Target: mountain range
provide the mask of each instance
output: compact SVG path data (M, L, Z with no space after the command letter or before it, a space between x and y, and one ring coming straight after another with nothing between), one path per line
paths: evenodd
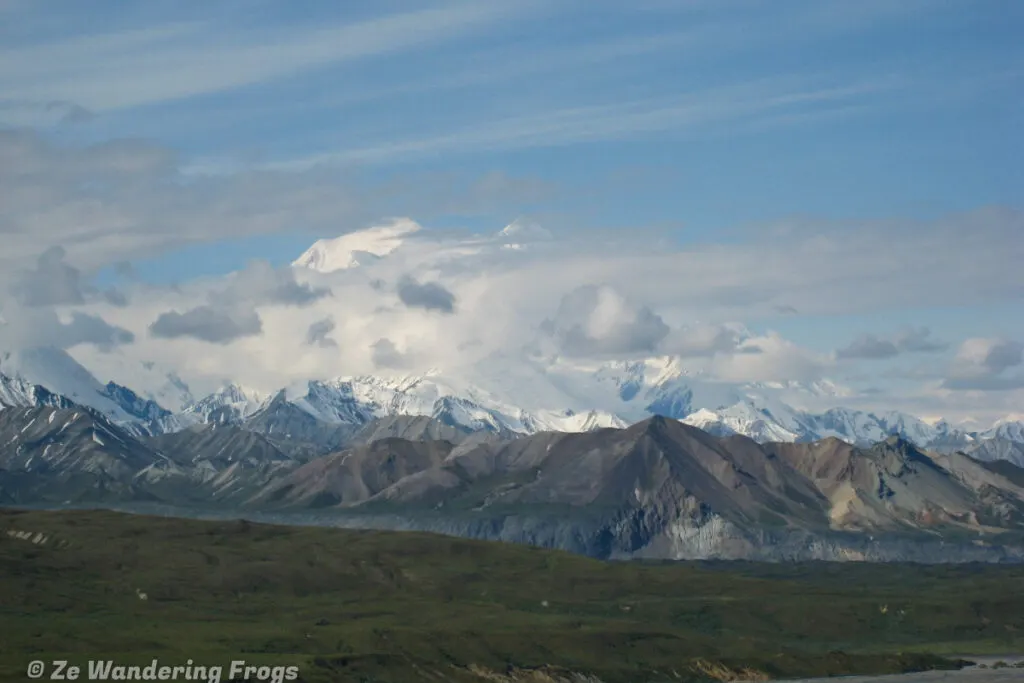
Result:
M549 374L561 378L538 397L589 396L598 407L585 410L522 407L476 384L435 374L400 378L368 376L311 381L266 395L231 384L202 399L187 398L174 412L124 386L100 382L62 350L39 348L0 357L0 504L39 506L98 505L190 515L243 515L292 523L421 530L561 548L604 558L706 558L958 561L1024 561L1024 468L1020 467L1024 428L1010 420L979 434L897 413L875 414L840 408L816 414L797 410L778 398L782 391L833 392L831 385L717 387L685 374L672 359L610 364L575 374L564 366Z
M179 394L172 409L162 406L152 392L146 395L112 382L102 383L63 350L39 347L0 355L0 406L78 405L94 410L132 435L151 436L174 433L201 424L233 424L266 436L314 443L327 448L340 445L345 434L378 418L393 416L426 416L449 426L508 435L527 435L545 431L582 432L605 428L622 428L655 415L676 419L718 436L744 435L758 442L809 442L833 437L855 445L870 445L896 435L921 447L943 452L962 451L982 460L1004 459L1024 466L1024 421L1006 419L983 431L960 428L945 421L929 422L901 412L869 412L836 406L821 413L797 409L784 399L790 396L842 401L842 390L826 382L732 385L716 383L688 374L678 358L655 358L634 362L610 362L594 367L579 367L561 360L528 358L502 364L502 358L464 378L436 372L404 377L362 376L313 380L265 394L230 382L212 394L196 399L179 377L169 372L165 382ZM495 368L514 368L507 375Z
M317 378L266 392L228 382L209 395L196 395L174 371L146 367L144 389L101 381L63 349L35 347L0 354L0 504L154 506L181 514L246 514L307 523L424 530L563 548L600 557L806 559L1019 560L1024 486L1024 422L1008 418L981 432L896 412L870 412L842 407L844 388L828 382L733 384L712 381L674 356L590 363L528 349L455 371ZM317 243L295 263L322 272L350 268L389 254L416 225L408 223ZM529 226L513 225L503 233L511 242ZM836 406L818 413L795 406L810 403Z
M286 523L425 531L559 548L607 559L913 560L927 562L1024 561L1024 470L1005 460L985 463L958 452L943 454L922 450L896 435L866 448L831 438L808 443L760 443L740 435L718 437L674 419L656 416L627 427L609 427L583 432L539 432L527 435L470 429L423 416L374 417L359 427L293 434L260 433L237 423L210 422L155 436L129 433L93 409L73 405L44 405L0 410L0 505L48 507L95 506L187 516L238 516Z

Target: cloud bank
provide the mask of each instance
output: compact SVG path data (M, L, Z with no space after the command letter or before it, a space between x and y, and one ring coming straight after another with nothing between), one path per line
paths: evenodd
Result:
M492 359L534 353L586 364L664 355L680 356L694 374L719 382L809 382L837 376L863 386L865 405L881 408L903 405L951 414L1002 411L1021 398L1020 348L1013 335L964 341L955 330L913 326L888 335L866 332L835 352L814 348L812 334L797 339L774 330L808 321L945 307L1009 304L1023 292L1024 214L1008 207L988 207L927 221L835 221L807 218L749 227L739 242L672 244L628 233L547 229L499 229L432 225L398 236L393 250L335 273L254 262L236 272L183 282L175 287L145 284L130 261L187 244L290 230L299 223L317 236L333 237L373 228L387 200L330 174L242 172L225 177L183 177L176 156L160 146L127 140L82 147L56 146L28 133L0 132L0 220L6 243L0 259L0 347L47 343L70 350L101 377L132 385L146 362L177 369L190 384L216 386L228 378L269 392L299 379L378 372L415 373L438 368L454 372ZM870 365L912 356L935 359L911 387L898 388ZM94 275L104 268L118 276L117 287L97 285ZM504 184L490 182L488 202ZM961 345L954 358L945 339ZM483 194L464 197L471 207Z

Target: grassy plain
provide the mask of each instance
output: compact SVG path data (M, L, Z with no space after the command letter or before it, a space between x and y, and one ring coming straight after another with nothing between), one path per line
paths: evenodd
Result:
M780 565L749 563L609 563L554 551L412 533L378 532L173 519L97 511L51 512L0 511L0 680L24 681L28 661L66 659L83 667L90 658L136 663L227 665L235 659L272 666L297 665L301 681L372 681L381 683L596 680L606 683L736 680L886 672L952 666L943 654L1024 651L1024 566L935 566L807 563Z

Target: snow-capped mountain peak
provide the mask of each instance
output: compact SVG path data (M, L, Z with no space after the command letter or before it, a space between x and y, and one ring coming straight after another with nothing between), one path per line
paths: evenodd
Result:
M551 239L552 235L551 232L529 219L525 218L518 218L498 232L499 239L516 242L544 240Z
M268 400L267 396L261 392L233 383L226 383L216 391L206 397L190 403L184 407L182 414L187 423L233 423L251 416Z
M63 350L52 347L32 347L0 354L0 373L27 383L44 387L49 391L63 396L76 404L94 409L116 422L122 423L135 422L135 417L119 404L116 397L109 396L106 389L89 371Z
M1009 416L984 432L955 427L944 421L930 422L899 412L870 412L840 407L822 411L799 408L791 396L814 396L822 400L843 390L835 384L741 384L716 382L688 369L679 357L662 357L596 364L557 358L495 357L473 366L402 376L360 375L308 381L268 394L229 382L205 398L188 402L180 412L172 413L137 392L114 382L103 385L64 351L43 348L0 355L0 404L15 406L51 405L65 400L97 411L133 433L149 434L180 429L193 424L245 423L331 429L338 425L361 426L376 418L423 415L458 428L524 434L545 431L573 432L625 426L654 415L672 418L717 434L743 434L757 441L809 441L832 437L860 445L876 443L896 434L922 447L971 450L988 439L1024 444L1024 423Z
M404 218L395 220L390 223L342 235L332 239L321 239L316 242L293 262L293 266L307 268L325 273L357 267L378 258L385 257L400 247L408 236L420 230L421 226L413 220Z
M980 437L989 439L998 438L1021 443L1024 443L1024 419L1019 419L1023 416L1017 415L1012 415L997 421L992 428L981 433Z
M51 347L34 347L0 354L0 373L7 376L0 388L0 402L8 405L65 407L75 405L91 409L133 434L152 434L175 430L183 426L176 416L152 400L139 395L134 390L114 382L102 384L83 366L65 351Z
M758 407L751 401L743 401L727 408L715 411L699 410L683 419L683 422L720 436L740 434L759 442L788 442L800 440L801 434L787 429L766 410Z
M11 407L23 407L46 406L61 408L69 407L73 403L64 397L54 393L39 385L33 384L19 377L10 377L0 372L0 409Z
M458 380L446 380L439 371L431 375L417 375L390 377L372 376L343 377L322 381L310 381L301 386L288 387L276 400L286 402L320 421L332 424L363 424L375 418L403 415L410 416L427 416L449 425L474 430L526 434L541 431L586 431L607 427L624 427L628 422L611 412L594 409L577 413L560 407L544 408L524 407L480 387Z

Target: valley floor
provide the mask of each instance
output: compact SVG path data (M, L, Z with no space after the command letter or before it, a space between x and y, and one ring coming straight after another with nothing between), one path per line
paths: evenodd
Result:
M28 661L111 659L126 664L198 662L226 666L235 659L268 666L297 666L300 681L507 683L532 681L588 683L642 683L755 680L956 668L955 652L1024 652L1024 567L983 565L946 566L802 563L768 565L749 562L669 563L604 562L554 551L422 534L276 526L239 521L198 521L100 511L0 511L0 680L24 680Z

